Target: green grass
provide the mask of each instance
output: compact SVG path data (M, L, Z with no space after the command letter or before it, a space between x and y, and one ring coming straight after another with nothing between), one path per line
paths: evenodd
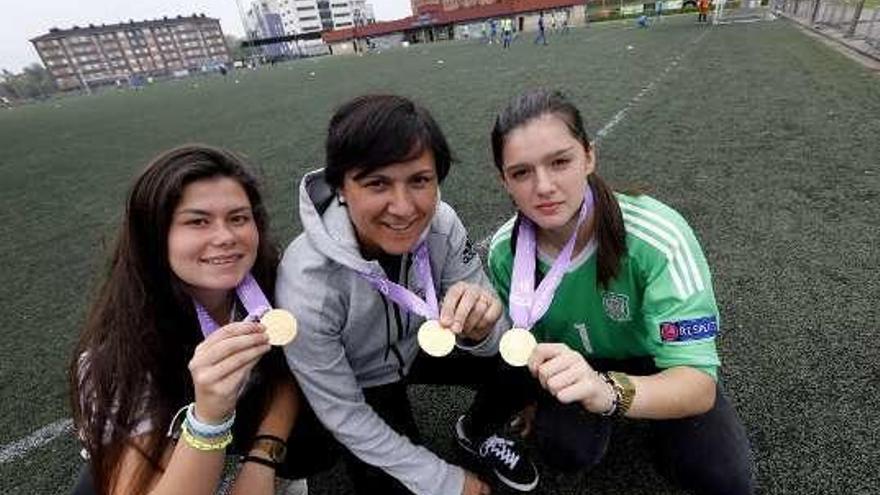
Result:
M296 212L296 186L303 172L321 165L323 133L332 109L347 98L372 90L406 94L426 104L442 124L459 159L443 189L444 199L456 207L475 240L488 236L511 212L510 202L497 185L488 150L488 133L495 110L524 87L551 86L564 89L580 105L592 134L605 125L649 83L655 83L599 144L599 171L616 184L651 184L651 194L681 210L697 231L711 264L724 323L720 344L727 392L736 405L752 440L760 484L765 493L874 493L879 490L880 354L876 342L878 287L877 233L880 141L880 79L782 21L712 28L698 27L691 17L668 18L646 30L631 29L632 23L603 23L551 38L549 48L534 46L528 33L509 51L469 43L417 46L370 56L314 59L229 76L163 83L141 91L69 98L0 112L0 266L4 281L0 294L6 318L0 353L0 444L6 444L66 415L65 363L118 221L128 182L151 156L172 145L197 140L245 152L264 174L276 240L285 245L300 230ZM572 478L545 471L540 493L618 493L622 485L631 493L677 493L650 471L640 440L625 426L598 472ZM0 467L0 493L67 493L78 462L73 441L66 437ZM436 452L456 460L448 430L468 396L452 388L438 393L417 392L418 415ZM312 493L339 493L336 474L316 479Z

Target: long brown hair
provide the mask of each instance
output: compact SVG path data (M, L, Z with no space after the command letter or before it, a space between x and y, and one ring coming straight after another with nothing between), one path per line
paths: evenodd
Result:
M497 116L491 134L491 141L494 163L499 172L503 175L503 153L505 141L510 132L544 115L551 114L561 119L573 136L583 145L585 152L589 152L592 147L584 126L582 117L578 109L560 92L540 89L528 91L514 98ZM588 176L588 184L592 189L595 200L594 214L596 219L597 255L597 277L599 284L607 287L608 282L617 275L621 258L626 254L625 229L620 208L612 189L594 172ZM514 236L517 231L516 225L513 230ZM512 241L515 245L515 236Z
M186 186L198 180L220 177L232 178L242 186L250 201L260 241L252 273L269 298L273 295L278 252L269 237L267 216L257 182L240 157L226 150L203 145L186 145L166 151L154 158L136 180L129 192L125 213L112 253L108 269L88 312L86 322L70 362L71 405L75 425L89 455L96 491L101 494L108 493L126 447L135 447L148 460L135 478L136 493L142 493L154 475L161 470L160 461L170 441L165 433L176 411L194 399L192 379L187 366L202 336L192 302L181 281L171 270L167 254L168 234L173 214ZM259 375L270 381L280 379L286 367L280 352L272 352L258 364ZM268 382L253 392L257 397L239 403L259 404L257 408L265 408L274 387ZM136 427L145 421L150 425L145 444L137 445L130 441ZM244 412L245 417L262 413Z

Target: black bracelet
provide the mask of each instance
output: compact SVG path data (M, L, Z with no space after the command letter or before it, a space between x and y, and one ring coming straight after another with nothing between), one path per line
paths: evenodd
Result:
M248 462L253 462L269 467L273 469L277 469L278 464L270 460L256 456L248 455L240 457L240 461L242 464Z

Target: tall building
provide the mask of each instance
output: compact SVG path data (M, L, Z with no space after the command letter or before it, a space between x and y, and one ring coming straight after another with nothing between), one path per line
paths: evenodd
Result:
M83 28L76 26L70 29L53 28L47 34L30 39L57 87L62 90L67 90L131 80L132 76L165 76L181 70L190 70L230 61L230 55L218 20L201 14L188 17L167 18L100 26L92 25Z
M274 37L277 35L270 35L259 27L264 23L260 20L268 14L274 14L280 17L285 35L316 33L352 27L356 24L363 25L375 22L372 6L364 0L254 0L245 13L245 23L249 32L248 36L253 39ZM296 51L308 54L323 53L327 49L320 39L296 42Z
M277 9L274 0L262 0L252 3L250 8L245 12L245 21L248 39L256 39L275 38L285 36L289 31L285 25L284 19ZM271 57L291 56L290 44L285 42L261 45L262 54Z

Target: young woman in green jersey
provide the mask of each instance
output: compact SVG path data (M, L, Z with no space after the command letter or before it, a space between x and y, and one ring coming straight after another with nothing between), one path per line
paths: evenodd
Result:
M497 116L491 137L493 156L502 184L518 208L518 214L496 232L488 255L492 279L502 299L513 305L512 291L533 290L536 281L547 277L551 265L559 261L561 278L548 297L553 299L545 313L533 314L527 325L539 343L528 361L528 374L520 368L522 382L505 402L510 409L532 403L529 426L547 463L569 470L589 468L600 461L608 446L614 416L649 420L655 457L659 470L673 482L700 493L751 493L753 486L749 446L742 425L718 386L718 358L714 341L720 324L709 269L699 243L685 220L673 209L646 195L628 195L614 192L596 175L597 160L578 110L561 93L538 90L519 95ZM517 261L517 249L533 260L532 279Z

